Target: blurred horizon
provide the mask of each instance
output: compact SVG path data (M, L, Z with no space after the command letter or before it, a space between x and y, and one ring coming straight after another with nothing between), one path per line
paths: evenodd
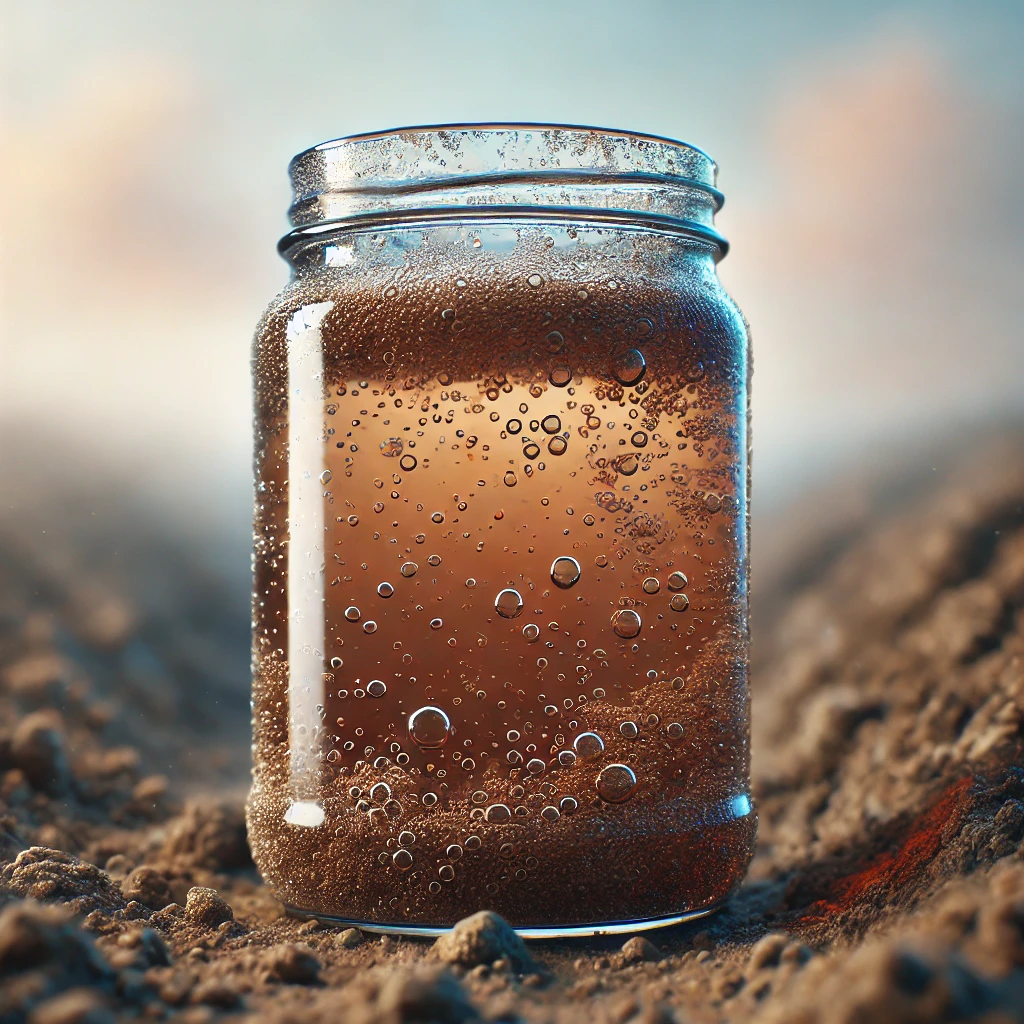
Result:
M448 1L424 7L400 0L383 9L353 2L242 3L4 2L3 96L0 111L5 242L0 280L0 394L11 459L84 462L114 471L172 513L239 530L250 512L249 341L260 312L287 278L274 246L287 227L287 162L298 151L329 138L401 125L502 120L594 124L683 138L715 156L727 202L717 222L733 246L719 273L751 323L754 341L754 508L765 514L848 465L884 461L897 450L991 422L1024 418L1024 347L1019 336L1024 310L1024 199L1017 188L1024 145L1024 6L1007 3L758 3L572 2L466 9Z

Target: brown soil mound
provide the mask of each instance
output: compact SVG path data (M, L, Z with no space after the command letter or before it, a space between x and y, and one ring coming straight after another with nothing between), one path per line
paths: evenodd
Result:
M422 1021L839 1021L1024 1020L1024 443L1016 436L947 458L926 481L887 477L831 496L805 497L761 544L755 608L754 773L761 824L758 855L746 886L725 910L704 922L630 939L520 945L493 916L479 914L438 947L288 919L258 881L247 854L241 813L246 745L246 600L244 576L226 581L147 515L78 488L73 515L37 481L0 513L0 1023L73 1024L142 1016L201 1024L227 1013L289 1020ZM195 798L200 782L220 796Z

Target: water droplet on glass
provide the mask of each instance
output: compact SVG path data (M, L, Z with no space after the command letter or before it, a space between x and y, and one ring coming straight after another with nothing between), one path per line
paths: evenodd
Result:
M523 635L529 644L535 642L539 639L540 633L540 627L534 623L525 624L522 630Z
M402 564L400 568L400 574L406 578L412 577L418 570L418 564L414 562L410 561Z
M641 632L642 622L640 615L634 609L618 609L612 617L612 624L613 632L621 638L628 639L634 638Z
M561 429L561 422L560 417L554 414L550 414L543 419L540 424L542 430L548 434L557 434Z
M324 470L320 475L319 479L321 484L325 486L331 482L333 475L330 470Z
M559 456L565 453L568 447L568 441L563 436L554 436L548 443L548 450L552 455Z
M630 438L631 444L635 447L645 447L647 444L649 439L647 433L641 430L638 430L633 433Z
M567 556L562 556L553 561L550 571L551 579L560 589L568 589L579 581L581 574L581 568L579 562L574 558Z
M440 618L435 618L429 621L430 628L436 630L441 628L443 624L443 620Z
M688 583L688 579L684 573L677 571L671 574L668 578L667 583L669 590L678 591L685 589Z
M381 442L379 447L382 454L386 457L392 458L401 455L404 447L404 443L401 438L393 437Z
M415 469L418 463L416 457L411 454L406 454L401 457L399 465L403 471L410 472Z
M559 809L551 805L543 807L540 813L543 819L549 822L557 821L561 815Z
M434 706L425 706L412 713L409 718L408 725L409 734L413 741L420 747L426 749L434 749L443 746L449 737L451 728L450 720L447 714L439 708Z
M388 582L383 582L378 585L377 590L378 595L383 598L389 598L394 594L394 586Z
M605 747L603 740L599 735L593 732L585 732L576 737L573 744L576 753L583 758L591 758L599 755L604 751Z
M440 524L444 522L445 517L443 512L436 512L431 515L431 521L436 524Z
M622 353L617 359L613 371L613 375L618 382L626 386L633 386L642 379L646 370L646 362L641 352L634 347Z
M397 868L404 871L412 867L414 860L412 853L408 850L403 848L396 851L392 856L392 861Z
M427 560L428 564L435 567L441 564L442 559L439 555L435 554L431 554Z
M555 330L550 332L546 337L546 342L549 352L555 353L559 352L564 348L565 342L564 336L559 331Z
M527 278L527 282L531 288L539 288L543 283L543 278L540 274L534 273Z
M349 606L344 613L346 620L350 622L356 622L360 620L361 613L357 606Z
M350 526L354 526L358 525L359 521L358 516L353 514L347 517L347 521Z
M504 618L511 619L518 617L522 612L524 605L523 599L519 592L511 587L500 591L495 600L495 611Z
M368 620L363 624L362 628L365 633L370 634L375 633L378 627L376 622L372 620Z
M384 509L384 503L380 501L374 502L373 509L375 513L381 513Z
M519 434L521 431L523 426L522 421L517 418L513 418L508 420L506 427L507 432L514 435Z
M666 728L667 735L672 739L678 739L682 737L684 733L684 729L681 723L674 722L669 724Z
M466 587L471 589L477 587L477 582L475 578L470 577L466 579L465 584Z
M546 765L544 761L538 758L533 758L526 764L527 771L533 774L539 774L545 771Z
M632 721L625 721L620 724L619 731L622 736L627 739L635 739L638 735L639 731L636 723Z
M573 751L567 750L563 750L559 752L557 759L560 766L567 767L575 763L577 756Z
M578 807L578 801L573 796L564 796L559 803L559 807L563 814L572 814Z
M491 804L485 811L485 818L487 822L494 824L504 824L510 822L512 815L510 809L504 804Z
M622 802L630 797L638 781L633 771L629 766L622 764L610 764L603 769L597 777L595 785L600 796L605 800L611 802Z
M629 454L615 458L613 465L617 472L625 476L631 476L635 474L639 467L639 458L634 454Z
M689 597L684 593L680 593L673 595L670 601L670 607L673 611L682 612L686 610L689 606Z
M648 577L643 580L642 587L645 594L652 595L657 594L660 589L660 581L654 577Z

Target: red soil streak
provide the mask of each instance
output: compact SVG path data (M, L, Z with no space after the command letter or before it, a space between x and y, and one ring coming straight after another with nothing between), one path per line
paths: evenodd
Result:
M893 893L913 891L913 883L923 877L929 863L943 846L951 826L955 828L962 822L972 803L969 792L976 779L966 778L949 786L934 805L914 822L899 848L880 855L863 869L834 881L827 896L810 904L800 915L795 924L809 926L823 922L863 904L879 904L889 901Z

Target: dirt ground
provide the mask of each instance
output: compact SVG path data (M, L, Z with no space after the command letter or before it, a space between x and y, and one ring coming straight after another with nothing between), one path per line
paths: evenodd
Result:
M759 849L747 882L726 909L700 922L632 938L522 944L499 920L472 918L436 946L289 919L261 885L248 857L242 816L248 739L246 573L211 569L208 543L188 543L190 524L170 526L111 482L71 468L60 480L4 465L6 494L0 516L0 1024L92 1024L136 1017L201 1024L226 1015L282 1021L498 1021L662 1024L713 1021L845 1022L1024 1019L1024 434L1003 432L958 447L913 454L904 467L863 471L795 500L755 534L754 788L760 819Z

